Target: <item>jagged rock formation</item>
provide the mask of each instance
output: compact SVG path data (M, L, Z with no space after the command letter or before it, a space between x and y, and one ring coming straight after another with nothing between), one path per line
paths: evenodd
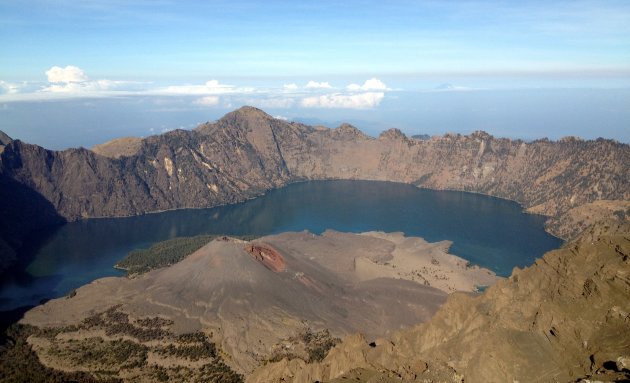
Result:
M5 146L12 142L12 139L5 133L1 131L0 132L0 152L1 154Z
M259 195L266 190L304 179L362 179L404 182L427 188L463 190L488 194L517 201L530 211L557 218L548 230L565 238L574 233L563 220L567 210L598 200L630 200L630 146L610 140L584 141L570 137L556 142L541 140L529 143L495 138L481 131L467 136L449 134L423 141L408 138L398 130L391 129L376 138L369 137L353 126L344 124L334 130L275 119L256 108L244 107L226 115L217 122L204 124L192 131L178 130L140 140L121 140L98 146L95 150L73 149L56 152L15 140L1 138L4 149L0 155L0 174L40 195L51 204L59 215L69 220L91 217L135 215L153 211L190 207L207 207L240 201ZM15 204L9 200L2 200L0 205Z
M477 297L452 293L430 322L399 332L389 340L381 339L370 345L363 336L353 336L336 346L321 363L308 364L299 359L285 360L262 367L248 378L248 382L275 382L338 381L391 381L418 381L471 382L572 382L589 380L600 381L627 381L630 376L630 248L630 224L597 224L579 238L561 249L549 252L532 266L523 270L515 270L510 278L499 282Z

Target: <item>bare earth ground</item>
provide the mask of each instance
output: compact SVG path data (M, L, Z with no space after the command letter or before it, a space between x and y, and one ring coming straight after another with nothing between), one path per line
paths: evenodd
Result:
M428 322L397 331L388 339L378 339L373 343L359 335L349 336L333 348L323 360L311 364L299 359L285 359L263 366L247 377L247 383L292 382L450 382L454 383L503 382L630 382L630 229L630 225L613 221L592 226L576 240L547 253L528 268L514 270L510 278L499 281L478 296L458 293L450 294L446 302Z
M118 158L126 156L132 156L138 153L142 143L142 139L134 137L124 137L112 140L105 143L94 146L91 150L96 153L106 157L114 158Z
M142 377L142 367L117 368L110 360L107 366L97 360L82 364L72 360L72 352L67 351L85 339L104 340L109 347L122 347L115 341L126 340L134 344L123 345L133 351L136 344L144 347L138 354L138 363L172 369L179 365L195 368L194 360L157 352L174 343L177 334L201 332L210 338L227 364L239 373L249 373L259 365L280 355L299 354L303 351L294 339L306 330L315 332L328 329L334 338L360 332L369 340L386 336L399 329L429 320L446 299L448 291L473 292L478 285L490 285L499 279L489 270L467 266L467 261L447 253L449 242L429 243L419 238L404 237L401 233L376 233L351 234L328 231L319 236L307 232L278 234L249 242L231 239L213 241L177 264L133 278L102 278L80 288L73 297L53 300L26 313L22 323L44 328L81 325L44 338L33 336L29 339L44 365L65 370L108 370L114 376L136 381L151 381L150 377ZM204 362L203 357L195 362L201 366ZM144 324L150 319L158 324ZM99 325L85 326L86 321Z

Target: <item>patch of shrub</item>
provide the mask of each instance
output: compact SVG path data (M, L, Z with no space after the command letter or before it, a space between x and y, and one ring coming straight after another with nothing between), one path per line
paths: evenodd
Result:
M60 383L71 382L94 383L122 383L121 379L109 377L96 377L91 374L84 372L66 372L52 369L41 364L38 357L27 342L27 338L31 335L39 335L40 330L32 326L20 325L13 325L7 331L8 342L0 348L0 381L8 383Z
M114 267L127 271L128 275L139 274L145 273L152 270L169 266L178 262L199 249L211 241L222 236L216 235L201 235L190 237L179 237L156 243L147 249L140 249L129 252L126 257L116 264ZM246 240L251 240L256 238L256 236L236 236L235 238Z

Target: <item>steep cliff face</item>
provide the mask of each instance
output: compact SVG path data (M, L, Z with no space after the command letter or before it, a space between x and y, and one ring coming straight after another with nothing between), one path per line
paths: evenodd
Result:
M25 239L31 232L52 226L64 223L65 219L58 214L55 206L37 190L16 180L4 171L4 163L15 164L20 163L20 159L11 154L15 146L20 144L18 140L14 142L8 135L0 131L0 272L11 266L16 260L17 254L16 250L22 247ZM4 152L8 146L8 152Z
M175 131L143 140L135 155L106 157L85 149L71 149L57 152L16 141L7 146L2 154L2 161L5 175L36 190L47 198L65 218L72 220L79 218L134 215L154 211L187 207L204 207L239 201L255 196L266 190L283 185L291 178L284 164L271 134L255 130L240 122L231 123L231 115L227 115L225 119L213 126L210 133L203 127L196 131Z
M0 153L3 151L4 147L5 146L9 144L12 140L7 134L1 131L0 132Z
M303 381L303 377L324 381L349 377L356 381L368 381L367 377L401 377L403 381L423 381L430 378L435 381L470 382L569 382L584 379L619 381L630 377L630 225L600 224L587 231L577 240L563 248L548 253L529 268L515 271L509 279L499 282L477 297L461 294L452 294L430 322L398 333L389 340L379 340L371 346L360 336L351 337L331 351L321 363L307 364L300 360L284 361L263 367L250 377L249 382Z
M317 128L275 119L256 108L244 107L226 115L217 122L204 124L192 131L179 130L143 139L121 140L98 146L95 150L73 149L56 152L8 138L1 138L0 169L4 177L32 190L46 199L63 218L70 220L92 217L133 215L169 209L207 207L244 200L293 181L304 179L363 179L405 182L428 188L473 191L516 200L533 212L556 217L558 223L548 227L552 233L565 237L572 233L562 215L572 208L598 200L630 200L630 146L608 140L586 141L567 139L556 142L544 140L528 143L496 138L479 131L468 136L450 135L424 140L410 139L394 128L375 138L367 136L351 125L344 124L335 129ZM5 206L13 203L5 199L0 205Z
M626 175L630 168L630 146L606 140L586 141L570 139L557 142L541 141L530 143L505 139L496 139L483 132L476 132L469 136L449 135L425 141L409 139L399 132L389 131L384 133L377 139L354 134L348 139L348 135L339 134L338 130L320 130L308 135L306 143L290 156L289 167L294 174L310 178L349 178L387 180L405 182L432 189L451 189L478 192L518 201L533 212L553 216L558 215L573 207L599 199L626 200L630 198L630 182Z

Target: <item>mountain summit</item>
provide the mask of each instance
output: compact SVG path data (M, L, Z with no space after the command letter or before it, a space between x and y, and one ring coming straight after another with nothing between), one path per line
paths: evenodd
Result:
M0 130L0 144L1 146L5 146L9 144L9 143L13 141L7 134Z
M614 215L626 220L626 201L630 200L630 146L609 140L564 140L556 142L542 140L529 143L497 138L478 132L468 135L447 135L426 141L406 139L399 130L388 130L380 139L369 137L353 126L344 124L335 129L317 128L276 119L258 108L246 106L227 114L216 122L203 124L193 131L178 130L142 139L125 139L98 146L92 151L81 149L52 151L3 136L4 149L0 155L0 173L4 175L6 183L30 190L59 216L67 220L97 217L126 216L171 209L209 207L242 201L298 180L345 179L363 179L402 182L425 188L473 191L517 201L530 211L552 217L547 230L563 238L576 235L587 227L584 220L596 221L602 217ZM0 226L0 238L13 237L7 243L21 244L12 231L16 224L24 229L40 227L37 219L22 219L19 214ZM26 200L2 198L0 210L28 211L31 207ZM610 201L597 208L572 212L583 205L603 200Z
M243 107L228 113L220 119L218 121L219 124L227 124L238 127L249 126L254 128L262 124L269 123L274 118L262 110L251 106L243 106Z

